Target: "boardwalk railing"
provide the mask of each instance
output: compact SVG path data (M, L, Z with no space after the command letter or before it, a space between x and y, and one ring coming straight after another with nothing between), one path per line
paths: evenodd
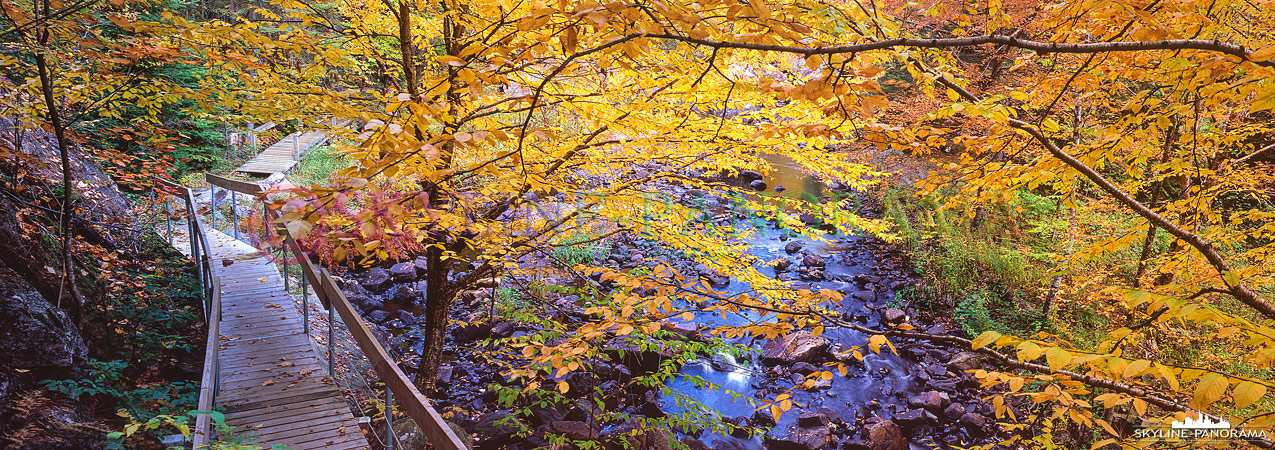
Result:
M374 336L355 308L351 304L326 269L314 265L285 227L278 223L279 215L268 207L265 196L265 189L256 184L206 174L207 181L213 186L256 197L262 205L268 236L280 236L284 251L292 254L300 266L303 296L308 296L308 286L313 286L318 298L329 314L329 337L327 341L329 360L329 371L333 370L334 343L332 330L334 313L339 314L349 330L359 348L368 359L374 371L386 386L386 413L387 427L393 440L392 413L396 399L399 405L418 426L436 448L446 450L466 450L465 445L401 370L394 360ZM287 258L285 258L285 269L282 274L286 284L288 279ZM303 312L308 311L308 307L303 307Z
M210 441L212 420L210 415L219 392L220 374L219 342L221 313L220 280L212 273L211 258L211 248L190 189L161 179L155 179L157 184L151 193L164 201L167 236L171 243L174 236L172 230L174 215L172 205L173 199L184 208L182 215L186 224L190 247L190 254L197 267L197 276L200 282L205 321L208 326L207 346L201 378L196 423L191 436L193 448L207 447Z

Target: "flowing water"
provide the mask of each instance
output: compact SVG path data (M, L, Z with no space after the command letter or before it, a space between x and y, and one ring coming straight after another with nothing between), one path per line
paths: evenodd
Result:
M869 413L888 418L893 410L886 405L898 403L893 394L911 389L910 363L886 350L878 355L866 350L867 336L856 331L830 327L823 334L828 340L848 346L864 346L864 366L852 365L846 377L835 372L830 387L807 392L799 388L792 391L795 402L809 412L822 407L831 409L848 423ZM687 407L678 404L677 394L688 396L705 407L720 413L722 417L751 417L764 400L756 397L763 372L772 369L757 362L755 357L739 360L723 352L711 361L702 361L684 368L685 375L668 384L675 394L663 398L666 412L686 411ZM861 290L851 281L856 274L870 275L876 262L871 255L855 254L852 249L858 241L870 238L859 236L827 236L829 242L815 242L804 238L779 239L784 232L771 229L759 229L748 242L751 247L750 253L763 261L772 261L781 256L800 261L801 253L788 256L783 247L793 239L803 243L804 250L823 257L827 263L825 271L831 281L800 282L812 288L837 290L847 294ZM770 160L773 170L762 179L771 187L785 186L784 196L799 198L807 194L816 198L826 194L824 184L802 172L796 163L782 156L775 156ZM879 289L872 291L872 301L860 300L847 295L837 309L847 312L868 310L866 325L878 325L876 317L892 297L891 293ZM724 319L716 313L702 315L696 319L700 325L740 325L760 319L756 314L733 314ZM714 448L713 441L733 441L734 446L747 449L763 449L762 437L744 439L714 434L699 437ZM729 343L760 351L766 340L741 338ZM799 413L794 411L782 415L775 429L783 429L794 424ZM747 291L750 287L733 279L725 290L733 294ZM721 389L697 388L689 377L700 377ZM762 273L773 276L777 275L773 267L761 267ZM771 399L780 392L763 392L764 399ZM795 383L780 379L783 390Z

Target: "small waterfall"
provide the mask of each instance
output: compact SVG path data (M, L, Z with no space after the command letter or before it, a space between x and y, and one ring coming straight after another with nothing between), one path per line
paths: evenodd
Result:
M742 366L733 355L725 352L718 352L717 357L720 359L723 371L727 372L726 383L729 387L736 388L742 386L747 386L751 372L748 368Z

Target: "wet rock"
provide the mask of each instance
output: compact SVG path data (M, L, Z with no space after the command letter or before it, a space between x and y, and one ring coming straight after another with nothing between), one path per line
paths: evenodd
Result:
M766 344L763 348L761 358L762 362L768 364L791 364L801 361L811 361L822 354L830 346L830 342L822 336L813 336L810 331L802 330L785 336L779 337Z
M724 423L729 424L727 427L731 436L736 438L745 439L749 437L748 424L748 420L743 417L726 417L722 419Z
M378 267L374 267L359 275L358 281L362 287L373 293L383 293L392 285L390 274L383 269Z
M417 299L421 297L421 294L410 287L406 285L400 285L394 292L392 299L394 302L400 305L410 305L416 302Z
M936 413L942 411L945 406L947 406L944 402L945 396L938 392L932 390L913 396L908 399L908 405L913 408L921 408Z
M905 428L909 429L913 429L925 424L931 423L938 419L933 414L923 409L910 409L901 413L895 415L893 420Z
M818 371L818 368L812 364L808 362L798 362L792 365L789 369L790 372L803 375L808 375L817 371Z
M365 316L368 320L378 324L383 323L390 319L392 313L382 310L375 310Z
M803 256L802 262L804 266L808 267L817 268L821 268L826 266L826 260L822 257L818 255L808 253Z
M662 328L667 331L680 335L687 338L692 338L696 336L699 327L698 323L692 322L670 321L666 321L661 323Z
M492 336L496 338L507 338L512 336L517 329L517 325L513 322L507 321L502 321L492 326L490 330Z
M829 428L825 426L808 427L791 426L773 428L767 434L764 440L767 450L819 450L827 447L830 440Z
M437 378L439 383L450 383L454 371L453 366L448 365L438 366Z
M773 426L777 423L769 408L760 408L754 412L751 420L755 426L762 427L768 427Z
M953 421L957 421L961 416L965 414L965 407L962 405L957 403L953 403L949 405L944 409L943 414L946 418Z
M719 439L713 441L712 449L717 450L746 450L746 447L734 440L727 440Z
M826 426L830 424L831 420L827 415L815 412L817 413L805 413L800 415L797 422L800 427L811 427Z
M360 294L351 294L346 297L350 302L352 304L364 312L368 312L381 309L385 306L380 300Z
M428 271L428 261L425 257L421 256L414 259L412 263L416 270L417 277L423 277Z
M746 181L760 181L763 177L761 173L753 170L748 170L746 169L739 172L739 177Z
M431 448L429 439L419 427L411 420L394 421L396 435L399 439L398 446L400 448L411 450ZM467 449L473 449L474 445L473 440L469 433L457 424L450 422L445 422L462 442ZM384 427L378 433L385 434Z
M798 217L805 225L810 226L816 226L821 224L824 222L822 217L811 213L803 213Z
M392 281L399 283L414 282L418 277L416 266L411 262L402 262L392 265L389 272Z
M970 429L982 432L988 423L988 419L981 414L970 412L962 415L959 420L962 425Z
M982 364L981 356L973 352L960 352L951 358L947 364L947 368L952 371L958 373L979 368Z
M782 272L790 268L792 264L792 261L785 259L780 259L775 262L774 266L777 273L778 272Z
M484 443L484 447L491 447L496 448L513 442L513 435L521 430L516 416L508 410L498 410L483 415L478 418L471 431Z
M773 188L774 192L778 193L782 193L788 189L781 185L778 185Z
M749 188L755 191L760 192L765 191L768 187L767 183L762 180L754 180L749 183Z
M416 317L410 312L406 310L399 310L397 318L405 324L414 324L416 321Z
M789 254L794 254L801 250L804 246L798 241L792 241L785 244L784 251Z
M909 450L908 442L899 426L893 422L887 420L875 424L869 427L867 448L870 450Z
M711 448L708 445L698 439L688 436L687 436L680 439L681 444L688 448L690 450L708 450Z
M891 325L897 325L906 321L907 317L906 313L902 310L898 308L888 308L882 312L881 319L884 324Z

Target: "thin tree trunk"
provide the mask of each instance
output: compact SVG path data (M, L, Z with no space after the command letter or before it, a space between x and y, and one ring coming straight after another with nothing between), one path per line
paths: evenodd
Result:
M62 193L60 217L62 281L59 287L57 302L58 307L62 307L62 300L68 293L75 303L69 307L73 321L79 326L83 326L82 305L75 286L76 279L72 266L71 250L73 202L72 177L69 156L70 147L52 86L52 76L46 56L38 51L34 54L41 84L41 90L47 111L47 116L53 127L59 150L62 175ZM50 34L46 28L39 33L40 46L46 45ZM44 14L46 18L50 7L49 1L45 0L43 4Z
M1146 263L1151 255L1152 248L1158 229L1154 223L1150 223L1148 231L1141 251L1136 273L1133 278L1134 288L1141 287L1141 279L1145 274L1147 267ZM1167 163L1171 156L1173 147L1179 137L1178 128L1178 122L1175 118L1170 129L1167 132L1160 162L1161 165ZM1153 207L1159 202L1164 192L1164 181L1156 181L1152 187L1153 191L1148 206ZM1159 173L1153 173L1153 179Z

